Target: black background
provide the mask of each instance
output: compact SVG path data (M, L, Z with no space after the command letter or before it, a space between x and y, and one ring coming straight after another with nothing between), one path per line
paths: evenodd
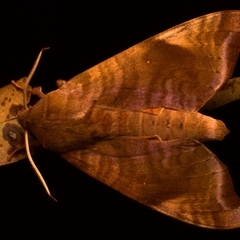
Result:
M28 74L40 49L49 46L51 50L45 51L38 68L31 82L32 86L42 86L45 93L55 89L55 80L60 79L68 79L104 60L151 36L187 20L212 12L230 9L240 9L240 1L229 0L222 3L218 1L164 1L146 2L134 1L126 3L119 1L106 2L100 1L86 3L79 1L20 1L8 1L0 6L0 86L6 85L13 79L18 79ZM185 239L193 238L200 239L220 238L225 239L239 239L240 229L220 231L200 228L176 220L143 206L107 187L73 167L55 154L47 151L34 155L34 159L52 192L59 202L55 203L46 195L27 160L0 168L0 219L1 233L5 229L8 235L29 236L34 239L38 236L62 237L70 239L108 239L127 238L168 239L172 238ZM233 180L236 191L240 197L240 171L239 167L240 155L239 151L240 146L239 135L240 131L238 111L240 107L240 102L236 101L210 113L215 117L224 121L231 132L222 142L206 144L228 167ZM240 66L234 74L240 77Z

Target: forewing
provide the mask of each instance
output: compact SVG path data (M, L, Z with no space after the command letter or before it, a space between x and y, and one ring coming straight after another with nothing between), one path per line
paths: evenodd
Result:
M180 110L198 111L231 76L236 63L240 47L240 11L225 11L211 14L197 18L177 26L154 36L105 61L73 78L70 82L82 85L83 93L88 102L96 101L96 104L100 106L134 110L163 107Z
M183 140L161 141L153 139L141 138L130 138L124 137L116 139L102 141L95 144L91 148L84 150L78 150L62 153L61 156L74 165L88 174L125 195L137 201L158 211L186 222L197 225L210 228L233 228L240 227L240 200L235 194L230 176L226 167L218 160L216 156L203 145L195 140Z

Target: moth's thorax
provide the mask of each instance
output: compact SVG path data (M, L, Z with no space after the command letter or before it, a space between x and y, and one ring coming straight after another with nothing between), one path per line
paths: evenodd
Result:
M87 144L92 139L93 131L92 126L87 126L86 121L94 105L94 97L90 94L85 96L80 84L67 83L64 86L57 90L47 94L38 101L33 107L18 113L18 120L21 125L37 138L37 139L44 147L52 150L58 152L69 150L69 148L75 148Z

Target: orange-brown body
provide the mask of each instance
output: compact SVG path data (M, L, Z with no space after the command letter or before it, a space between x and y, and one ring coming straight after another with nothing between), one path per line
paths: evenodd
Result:
M224 11L203 16L182 24L148 39L78 75L55 91L47 94L32 108L19 112L18 119L22 126L33 134L44 147L57 152L68 161L88 174L129 197L156 210L183 221L208 228L233 228L240 227L240 200L234 191L232 181L227 169L212 152L199 142L223 138L228 131L222 122L202 115L198 111L231 76L238 58L240 46L240 11Z
M44 147L56 152L63 152L80 148L86 148L90 147L91 143L98 141L120 137L158 137L162 140L185 139L194 139L202 142L212 140L222 140L228 132L223 122L201 114L197 112L183 111L178 111L164 108L139 110L132 111L128 110L120 110L96 106L95 101L87 107L84 98L84 91L76 84L69 82L55 91L45 95L33 108L30 108L19 114L18 119L22 125L32 133ZM85 110L82 110L83 106L85 106Z

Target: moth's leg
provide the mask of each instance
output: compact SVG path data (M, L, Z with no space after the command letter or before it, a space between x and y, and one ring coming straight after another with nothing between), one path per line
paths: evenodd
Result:
M42 87L40 86L32 88L33 87L29 86L28 85L27 92L33 95L35 95L39 97L40 98L41 98L45 95L42 91ZM24 91L24 87L20 86L13 80L11 82L16 88L21 90Z
M12 79L11 84L12 84L18 89L23 91L24 87L23 87L19 85L13 80ZM28 87L27 91L30 92L31 92L32 89L31 86L28 86ZM24 77L24 81L26 78L27 77Z
M151 140L156 140L163 141L160 137L159 135L154 135L152 136L143 136L139 137L142 139Z
M11 149L8 150L7 161L9 161L10 162L15 155L17 153L24 150L25 151L26 151L26 147L24 142L23 145L20 145L12 146ZM37 141L31 140L31 151L33 147L33 151L36 151L34 150L42 147Z
M32 88L31 94L34 95L39 96L37 97L41 98L45 95L42 91L42 87L40 86Z
M11 153L7 156L7 161L9 161L10 162L14 155L18 152L22 150L25 150L25 144L24 146L17 148L13 149Z
M160 115L165 108L152 108L150 109L146 109L140 110L141 112L155 115Z
M24 142L23 145L19 145L13 146L12 147L10 151L8 151L7 160L8 161L10 162L16 153L17 153L24 150L25 151L26 151L26 147ZM32 137L31 139L31 150L33 149L34 153L36 151L34 150L42 147L40 143L36 141L32 140Z

